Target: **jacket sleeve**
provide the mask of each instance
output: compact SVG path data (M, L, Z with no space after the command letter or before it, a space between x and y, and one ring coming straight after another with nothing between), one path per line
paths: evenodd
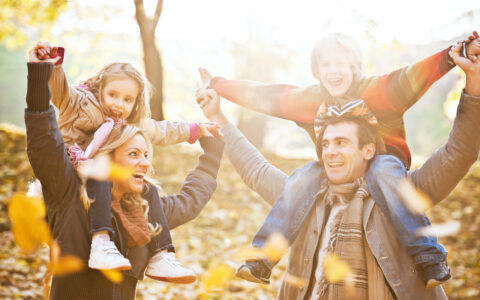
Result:
M293 85L283 84L267 84L255 81L241 80L230 80L220 77L214 77L211 81L210 86L222 97L239 105L261 113L281 118L299 122L313 123L317 111L322 98L318 96L318 90L311 87L301 88Z
M74 114L77 109L80 102L82 98L82 93L72 86L69 86L64 70L61 64L54 66L52 75L49 82L49 86L52 94L51 101L54 106L58 109L60 114Z
M378 119L386 119L401 116L424 95L431 85L437 81L455 66L449 59L448 52L451 48L449 47L414 64L399 69L384 75L361 79L359 97L365 100L366 104Z
M199 163L195 169L189 172L178 194L160 197L165 215L170 229L177 227L195 218L200 212L212 196L216 188L216 178L223 150L223 142L213 137L204 137L199 140L204 152L199 159Z
M467 173L471 166L478 158L480 146L480 136L478 133L480 130L480 97L474 97L463 93L457 111L457 115L455 120L447 142L441 147L418 169L408 173L414 185L426 193L431 199L436 204L447 196Z
M273 205L283 190L287 176L285 173L270 164L263 156L243 135L233 124L229 123L221 129L224 134L224 138L226 153L237 172L248 187L260 195L264 200Z
M48 207L57 206L70 199L67 195L74 195L78 191L79 183L72 165L65 149L64 142L57 123L54 109L51 106L48 111L36 112L25 110L25 119L27 135L27 152L29 160L35 175L41 182L44 195L44 199Z
M151 141L155 145L171 145L180 143L185 141L189 141L190 137L190 124L185 122L173 122L165 120L161 121L157 121L149 118L143 122L143 127L149 136Z

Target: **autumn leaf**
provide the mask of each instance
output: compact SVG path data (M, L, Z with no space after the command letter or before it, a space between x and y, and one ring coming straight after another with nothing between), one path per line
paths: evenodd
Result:
M123 278L123 275L121 271L113 270L106 270L100 269L101 273L109 280L113 283L117 284L118 283L122 282Z
M44 243L49 243L51 239L51 234L45 219L46 210L44 203L41 199L27 196L22 194L15 193L10 200L9 209L9 216L12 223L12 231L14 235L15 243L25 251L29 253L34 252L38 247Z
M224 264L220 264L210 269L209 269L203 277L202 284L205 290L208 291L214 289L222 289L226 287L229 282L233 277L235 273L235 269L228 265Z
M432 224L428 226L421 228L417 231L417 235L422 236L434 236L439 237L450 236L455 234L460 230L461 226L460 222L453 220L451 220L444 223L438 224Z
M134 172L133 168L126 167L113 162L111 162L110 167L110 173L109 175L110 179L122 180L127 179L132 176Z
M265 254L264 253L261 249L255 248L253 246L249 245L244 247L243 247L234 254L234 259L242 261L265 258Z
M346 279L351 273L351 269L349 265L345 262L336 256L332 253L328 253L324 259L323 263L323 267L326 280L331 283L335 283Z
M285 282L291 285L298 287L302 287L306 286L307 282L303 279L299 277L293 275L287 272L286 272L283 279Z
M432 207L432 203L428 196L420 190L416 189L411 182L406 179L399 182L399 188L400 196L403 200L408 209L414 213L419 214L424 214L426 210Z
M273 233L275 234L270 235L265 245L262 250L266 258L272 262L278 262L287 251L289 246L288 242L284 236L282 234L278 233Z
M62 276L81 271L84 267L84 264L81 259L73 255L68 254L66 255L61 255L60 248L57 242L53 241L50 246L50 260L48 268L51 273L55 276Z

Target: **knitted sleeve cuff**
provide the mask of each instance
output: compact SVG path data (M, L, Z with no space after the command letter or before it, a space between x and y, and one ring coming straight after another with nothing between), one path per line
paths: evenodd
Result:
M199 159L199 163L196 168L203 171L210 175L214 178L216 178L220 164L224 148L224 143L220 140L214 137L203 137L199 139L200 144L204 151L204 154L201 155Z
M53 71L53 65L49 63L27 63L28 72L27 95L26 94L27 109L33 111L45 111L49 109L49 103L51 95L48 83L51 75Z
M186 141L191 144L195 143L198 139L199 135L199 127L198 123L192 123L190 124L189 125L190 131L190 135L188 140Z

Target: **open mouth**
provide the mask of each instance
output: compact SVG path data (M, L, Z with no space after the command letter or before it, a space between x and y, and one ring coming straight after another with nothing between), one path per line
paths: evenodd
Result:
M109 111L111 112L111 116L115 118L121 118L122 114L120 111L114 110Z
M341 85L343 81L342 77L337 77L333 78L330 78L326 81L328 81L329 85L334 86L339 86Z
M133 174L133 179L134 177L135 181L139 182L143 182L145 175L146 174L142 172L138 172Z

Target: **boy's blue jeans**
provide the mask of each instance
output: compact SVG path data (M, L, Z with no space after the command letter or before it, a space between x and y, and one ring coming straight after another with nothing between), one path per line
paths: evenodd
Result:
M406 168L399 159L391 155L377 155L372 162L366 174L366 178L370 193L373 198L393 225L400 243L412 257L415 264L432 264L446 260L447 252L444 247L437 243L437 238L432 236L417 236L417 230L431 224L426 215L418 215L410 211L399 196L398 183L406 177ZM273 206L264 223L255 236L252 245L259 248L263 247L269 236L274 233L282 233L291 245L295 240L305 219L316 201L318 191L326 179L326 174L319 162L311 162L296 170L287 180L284 190Z

